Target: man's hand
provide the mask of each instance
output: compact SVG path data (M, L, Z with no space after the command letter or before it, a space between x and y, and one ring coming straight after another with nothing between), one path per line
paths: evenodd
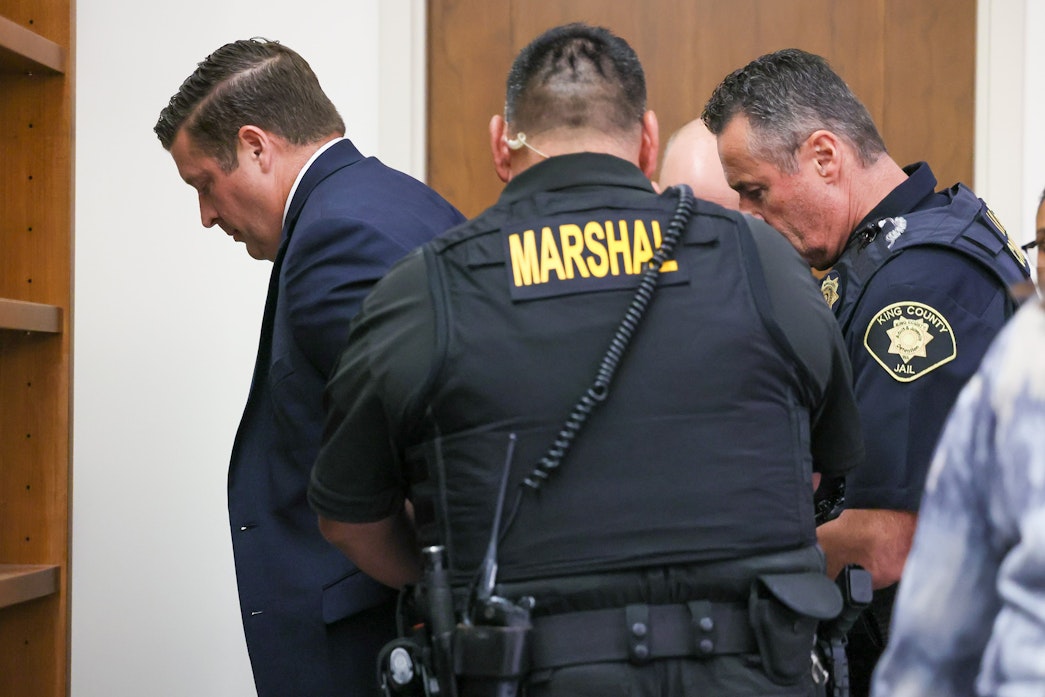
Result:
M898 583L911 546L918 516L914 512L877 509L845 509L839 517L822 525L817 528L818 540L826 555L828 578L835 578L845 564L857 563L871 573L874 589L883 588Z

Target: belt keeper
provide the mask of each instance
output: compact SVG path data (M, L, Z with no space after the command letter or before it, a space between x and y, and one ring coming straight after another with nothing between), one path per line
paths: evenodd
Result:
M691 620L694 652L697 657L711 656L715 648L715 622L712 615L712 605L710 601L689 601L687 605L691 614Z
M649 607L643 604L641 605L626 605L625 610L625 634L627 639L629 660L636 665L643 665L650 662L651 654L649 642L650 638Z

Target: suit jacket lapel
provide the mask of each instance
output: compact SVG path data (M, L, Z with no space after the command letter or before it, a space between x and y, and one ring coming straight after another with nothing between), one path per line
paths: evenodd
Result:
M364 159L348 138L334 144L315 160L306 172L294 193L283 228L281 241L270 277L264 312L256 364L252 380L251 395L254 396L267 378L271 361L274 327L281 269L292 233L305 203L317 185L335 171Z
M336 143L325 151L311 165L303 177L294 193L283 228L283 236L281 247L285 247L289 239L306 201L315 187L332 173L363 159L363 157L350 140L345 139Z

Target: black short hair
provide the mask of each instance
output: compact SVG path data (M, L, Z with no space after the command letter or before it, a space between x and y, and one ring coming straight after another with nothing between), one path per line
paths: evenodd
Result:
M227 172L236 167L236 139L240 127L250 124L274 133L294 144L309 144L335 133L343 136L344 123L336 108L323 91L309 64L296 52L276 41L254 38L228 43L207 56L184 82L161 113L154 129L164 148L169 150L179 130L184 127L198 147L217 160Z
M635 52L627 42L606 29L581 23L574 23L553 28L540 35L522 50L513 63L507 79L505 119L512 127L522 131L538 132L557 127L583 128L588 127L611 131L626 131L641 123L646 107L646 85L643 69Z
M708 128L718 136L737 114L746 116L750 123L753 153L784 171L795 171L795 152L808 136L819 129L829 130L847 141L856 149L863 165L873 164L887 149L866 108L823 57L794 48L790 48L764 55L728 75L714 91L700 116Z

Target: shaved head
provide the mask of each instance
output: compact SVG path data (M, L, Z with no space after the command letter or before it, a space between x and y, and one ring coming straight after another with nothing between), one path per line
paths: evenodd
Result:
M716 138L700 119L695 119L682 127L670 138L665 149L659 183L664 188L682 183L689 184L696 196L739 211L739 194L728 186L718 155Z

